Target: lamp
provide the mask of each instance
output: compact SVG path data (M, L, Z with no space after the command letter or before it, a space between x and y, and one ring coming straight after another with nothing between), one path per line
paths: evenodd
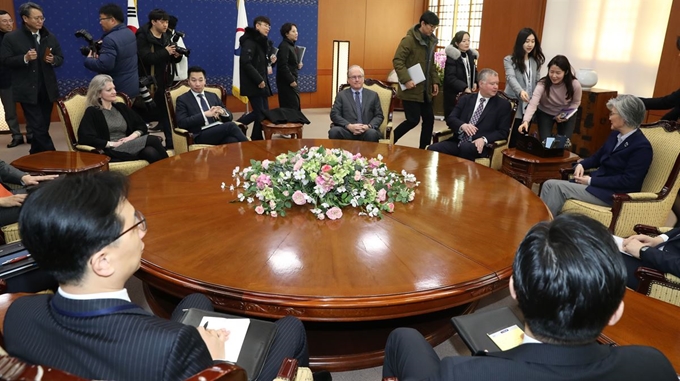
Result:
M350 41L333 40L333 63L331 104L333 104L340 85L341 84L346 82L346 75L349 65L349 57Z

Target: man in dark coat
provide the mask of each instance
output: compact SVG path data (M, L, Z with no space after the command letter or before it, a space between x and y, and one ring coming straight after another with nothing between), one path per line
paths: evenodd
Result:
M136 34L138 55L142 63L139 68L139 76L153 75L157 82L154 97L159 125L164 133L166 148L172 149L172 135L165 102L165 90L172 82L169 71L170 67L181 60L181 55L177 53L175 45L171 44L170 35L168 31L169 14L162 9L154 9L148 15L149 22L140 28Z
M269 109L267 98L272 95L268 75L272 73L271 64L276 63L276 55L271 53L272 43L267 37L271 27L270 19L265 16L259 16L254 19L254 28L246 27L244 34L240 39L241 52L240 61L240 79L241 83L240 94L247 97L253 109L251 113L243 115L238 121L246 125L254 122L251 138L253 140L263 140L261 123L264 111Z
M0 47L0 65L10 69L12 77L12 89L14 101L21 104L27 123L27 130L34 132L30 150L30 154L46 151L55 150L52 140L49 134L50 120L53 106L59 95L54 68L62 65L63 57L61 49L56 37L43 26L45 20L41 6L28 1L19 7L19 13L24 21L21 28L10 33L5 36Z
M5 112L5 121L9 127L12 135L12 140L6 147L12 148L24 143L23 137L16 113L16 105L12 94L11 83L11 70L0 66L0 96ZM4 10L0 10L0 46L5 34L12 32L14 28L14 21L9 13ZM27 139L30 141L32 137L27 129Z
M104 33L99 54L91 51L84 63L86 68L97 73L110 75L113 79L117 91L122 92L132 98L136 97L139 93L139 83L137 50L135 34L123 24L124 16L122 9L116 4L106 4L99 9L99 21Z

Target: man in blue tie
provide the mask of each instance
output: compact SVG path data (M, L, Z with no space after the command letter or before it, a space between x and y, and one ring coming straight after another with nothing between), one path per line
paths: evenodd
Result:
M382 136L379 127L385 119L377 92L364 88L364 71L359 65L353 65L348 70L348 82L350 87L338 93L332 108L330 116L333 124L329 132L329 139L363 140L362 141L378 142Z
M187 130L193 134L195 143L217 145L222 144L247 141L248 139L232 120L232 115L221 102L220 98L212 92L205 92L206 76L205 70L197 66L193 66L188 69L190 91L178 97L176 107L176 119L178 127Z

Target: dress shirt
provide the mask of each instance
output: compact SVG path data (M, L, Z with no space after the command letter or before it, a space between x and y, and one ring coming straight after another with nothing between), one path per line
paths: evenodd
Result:
M352 89L352 96L354 100L355 94L357 91L359 94L359 98L363 109L363 86L360 90L356 90Z
M618 147L620 145L631 135L637 130L635 129L633 129L633 130L627 133L622 135L620 132L618 136L617 137L617 143L613 151L615 151Z
M60 287L58 289L58 293L65 298L75 300L85 300L108 299L118 299L125 300L131 302L127 291L125 288L121 290L109 292L96 293L88 294L72 294L65 291Z
M477 108L481 100L481 99L485 99L484 104L484 109L482 109L482 114L484 110L488 105L490 98L484 97L480 94L482 93L478 93L478 94L474 109L473 110L473 116ZM482 136L482 140L483 139L485 144L488 144L488 141L486 137ZM481 113L480 116L481 118Z
M201 99L197 96L200 94L204 95L203 96L203 100L204 98L207 105L208 103L209 110L212 106L211 107L209 103L205 94L205 92L199 93L195 92L192 90L190 90L192 93L198 105L202 115L204 119L204 125L208 125L210 124L203 110L203 108L201 104ZM218 120L217 116L215 119Z

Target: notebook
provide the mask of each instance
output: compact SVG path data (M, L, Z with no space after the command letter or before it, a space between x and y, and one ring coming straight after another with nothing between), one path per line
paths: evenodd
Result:
M453 317L452 321L462 340L474 355L479 352L496 352L513 348L522 343L524 324L507 306L499 309L488 311Z

